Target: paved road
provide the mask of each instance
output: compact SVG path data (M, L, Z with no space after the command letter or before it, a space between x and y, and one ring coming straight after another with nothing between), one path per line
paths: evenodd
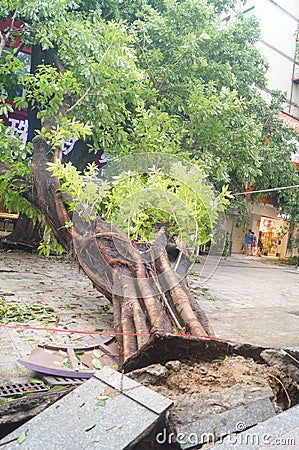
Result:
M280 266L270 261L263 262L239 255L230 257L221 261L213 276L202 285L208 289L201 304L208 315L217 336L238 341L251 343L256 345L281 347L286 346L299 347L299 275L293 266ZM192 271L199 273L202 265L197 263Z

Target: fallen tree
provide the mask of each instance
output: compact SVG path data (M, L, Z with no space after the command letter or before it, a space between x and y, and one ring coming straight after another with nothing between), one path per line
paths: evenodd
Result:
M161 332L200 335L213 335L209 321L189 291L181 263L171 264L167 243L170 233L167 221L155 221L160 226L155 239L144 244L121 231L102 217L101 208L87 218L79 215L75 221L69 196L76 201L77 193L71 194L71 182L65 190L66 181L54 173L58 164L63 161L62 140L77 139L83 149L76 160L83 170L88 161L105 150L115 154L131 154L147 151L177 155L183 150L205 163L217 181L229 180L228 168L233 164L234 175L243 180L251 165L255 167L259 136L247 109L230 85L223 91L223 79L219 80L219 89L210 82L219 72L218 66L203 78L207 65L203 54L207 55L204 35L207 28L216 40L234 46L234 38L224 31L219 35L218 17L207 4L202 6L185 2L172 2L155 11L151 4L145 5L143 22L136 22L129 33L126 25L106 20L92 2L30 1L25 4L17 2L5 8L3 19L11 17L1 35L1 84L3 95L0 103L2 114L7 116L13 109L7 98L13 98L15 109L27 108L28 116L28 143L25 147L17 137L1 127L1 156L0 169L2 193L6 206L48 223L58 243L76 259L96 288L112 302L114 310L114 324L123 360L127 360L146 343L150 335ZM158 18L166 12L167 38L171 44L171 53L165 59L166 68L154 65L156 52L151 53L149 36L156 31L155 14ZM225 197L224 191L217 205L214 198L210 201L213 212L211 221L209 209L201 210L202 228L193 234L202 236L200 242L208 242L217 209ZM27 45L31 47L31 70L27 74L18 56ZM178 42L173 40L173 19L178 20L176 9L178 5L188 14L182 14L186 27L178 21L176 29L187 31L177 33ZM195 225L200 223L197 217L200 207L195 207L185 219L194 217ZM153 67L142 69L146 52L151 56ZM239 59L226 79L234 79L239 71ZM177 61L174 70L169 76L168 59L173 57ZM190 42L191 31L195 34L200 50ZM227 144L225 137L228 130L235 132ZM167 88L168 84L175 95L175 105ZM230 150L241 157L235 160L231 158ZM173 183L172 188L173 198L179 188ZM253 46L242 46L251 55ZM177 251L181 256L185 250L178 245ZM216 133L209 128L210 122L215 124ZM164 179L164 191L171 182ZM75 180L80 180L80 175L73 171ZM192 16L189 22L189 9L192 5ZM203 185L200 176L196 185ZM262 64L258 55L254 52L257 61ZM223 137L220 149L219 136ZM140 7L134 4L134 11Z
M31 165L35 206L39 208L50 225L57 239L67 251L75 257L86 274L92 281L96 289L105 295L113 303L114 327L119 345L122 363L142 347L153 333L158 332L189 334L200 336L213 336L213 330L205 314L190 292L183 274L178 275L169 261L167 249L166 227L161 227L153 243L145 244L128 238L116 228L98 216L92 218L92 227L88 218L70 216L61 191L61 186L58 179L50 173L48 163L53 161L54 155L49 150L46 142L42 137L34 140L34 148ZM147 248L146 257L144 255L144 244ZM64 191L69 192L67 186ZM68 228L65 224L72 224Z
M53 175L49 169L49 163L60 161L58 152L52 152L46 139L42 136L34 138L31 162L31 180L25 180L12 174L10 179L12 189L22 188L18 193L36 207L50 226L58 242L63 246L67 253L76 259L83 270L92 281L96 289L105 295L113 303L114 325L120 352L120 362L124 362L142 348L154 333L169 333L190 334L200 336L213 336L213 330L205 314L189 291L184 277L185 273L178 275L169 261L167 250L166 227L161 227L153 243L142 243L128 238L116 228L98 216L92 218L93 227L90 227L90 218L80 217L76 220L76 227L73 226L74 215L69 209L69 199L64 197L63 189L58 177ZM0 167L2 173L9 174L10 169L1 162ZM44 123L45 130L51 130L52 118ZM144 245L148 246L145 259L144 255ZM67 186L64 190L67 195L70 191ZM172 252L176 246L172 245Z
M144 244L129 240L123 233L99 217L92 218L94 226L91 230L87 221L77 221L77 228L65 226L72 221L61 192L59 180L48 171L48 163L53 161L54 157L44 138L36 138L34 143L31 167L32 173L32 184L23 181L23 193L42 213L60 244L76 258L84 272L92 281L96 289L105 295L113 303L114 327L119 345L122 363L142 347L153 333L158 332L189 334L200 336L213 336L213 330L205 314L189 291L185 279L178 275L169 261L166 245L167 241L165 228L161 227L153 244L147 243L148 250L151 254L151 260L145 259L140 249Z

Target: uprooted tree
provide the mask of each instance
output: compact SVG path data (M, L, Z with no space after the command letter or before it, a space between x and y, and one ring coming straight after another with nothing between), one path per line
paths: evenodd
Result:
M269 110L250 84L262 84L263 62L252 43L257 39L254 23L248 23L241 19L230 29L221 29L216 11L223 6L223 1L179 1L134 3L122 12L127 24L119 21L122 11L115 9L103 16L96 2L29 1L25 3L15 0L9 3L0 0L2 19L10 18L1 36L1 113L8 116L13 109L8 100L12 100L16 109L27 108L29 122L27 146L2 123L1 128L1 197L7 208L23 212L36 221L46 221L49 227L45 229L46 240L39 246L44 252L53 236L64 249L75 257L96 288L113 303L114 323L122 356L125 361L138 350L154 331L175 332L204 336L214 334L209 321L188 289L185 278L189 262L186 247L209 241L219 212L227 201L225 187L217 197L203 180L201 165L209 177L223 185L232 176L235 184L242 183L245 175L258 176L257 162L261 145L261 115L269 116ZM86 165L101 155L104 150L111 157L133 155L134 167L127 166L124 177L113 171L109 182L94 182L96 168ZM151 162L145 169L137 166L147 152L168 155L167 171L163 172ZM170 155L176 155L195 160L198 168L194 172L181 162L172 167ZM26 72L19 57L24 45L32 48L30 72ZM67 157L61 150L61 142L77 139L74 149ZM153 190L157 190L150 205L139 200ZM242 73L245 69L252 76L246 90ZM232 48L230 66L223 54ZM172 198L160 203L163 193L168 192ZM176 265L169 258L171 252L175 254ZM236 41L242 58L236 52ZM164 206L173 202L172 208Z

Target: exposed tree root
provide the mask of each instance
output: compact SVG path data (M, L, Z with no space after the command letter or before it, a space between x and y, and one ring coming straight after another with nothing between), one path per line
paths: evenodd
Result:
M93 281L97 289L103 292L109 291L113 293L105 296L111 300L114 310L114 325L123 363L140 349L146 343L150 336L157 332L171 333L190 334L201 336L213 335L213 331L205 314L189 291L185 279L181 280L170 264L167 253L163 245L165 241L165 229L159 232L156 240L151 249L151 261L143 258L136 244L128 240L116 229L107 230L107 224L99 218L96 227L96 232L92 236L76 237L75 247L79 253L79 259L84 271Z

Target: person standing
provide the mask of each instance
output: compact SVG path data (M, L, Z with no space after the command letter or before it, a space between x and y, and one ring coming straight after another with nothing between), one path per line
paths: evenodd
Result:
M251 229L249 229L247 235L246 233L245 244L245 256L251 256L252 254L252 247L254 236L254 235Z
M262 240L262 234L263 233L259 232L257 246L257 256L262 256L263 245Z
M297 272L299 272L299 229L298 229L294 239L293 248L295 249L297 258Z
M257 252L257 241L255 236L253 232L252 252L252 255L256 256Z

